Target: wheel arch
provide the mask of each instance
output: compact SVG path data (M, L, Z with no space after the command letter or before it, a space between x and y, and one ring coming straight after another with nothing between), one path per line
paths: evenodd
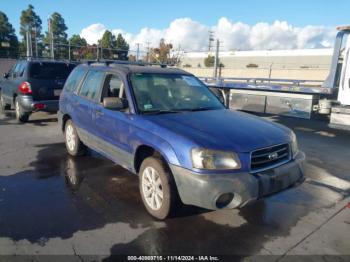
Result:
M144 144L140 144L136 149L134 156L134 169L137 175L139 171L142 163L147 157L155 156L153 157L156 157L161 158L167 166L169 168L168 160L165 155L165 154L155 147L150 145Z
M62 117L62 121L61 128L62 132L64 132L66 123L69 119L71 119L70 115L68 114L64 114Z

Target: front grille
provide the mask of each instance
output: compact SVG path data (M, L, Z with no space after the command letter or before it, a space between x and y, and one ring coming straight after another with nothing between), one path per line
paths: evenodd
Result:
M290 158L290 151L289 144L281 144L283 145L278 145L253 151L251 155L251 171L256 171L270 168L284 162L288 161Z

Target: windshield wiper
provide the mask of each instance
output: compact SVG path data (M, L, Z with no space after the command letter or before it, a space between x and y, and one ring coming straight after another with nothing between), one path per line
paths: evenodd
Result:
M181 110L168 110L162 109L160 110L150 110L144 111L141 113L146 114L158 114L156 115L161 114L175 113L179 113L183 111Z
M198 111L202 111L215 110L219 108L213 107L198 107L200 108L187 109L187 111L193 111L191 112Z

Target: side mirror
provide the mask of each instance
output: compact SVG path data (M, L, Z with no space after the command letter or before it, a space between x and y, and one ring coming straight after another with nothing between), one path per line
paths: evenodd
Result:
M107 109L119 111L120 110L126 109L128 107L128 103L126 99L114 97L105 97L103 100L103 107Z
M9 77L9 73L4 73L3 76L3 78L8 79Z

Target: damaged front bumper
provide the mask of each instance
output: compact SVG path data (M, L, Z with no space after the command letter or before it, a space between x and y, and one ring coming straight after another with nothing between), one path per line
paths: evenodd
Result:
M262 172L252 173L244 172L246 173L219 174L202 174L174 165L169 165L174 176L180 198L184 204L197 206L209 209L232 208L242 207L248 203L264 196L278 192L300 183L304 181L304 176L302 167L302 163L305 158L304 153L299 152L293 160L280 166ZM227 203L223 207L220 199L225 199Z

